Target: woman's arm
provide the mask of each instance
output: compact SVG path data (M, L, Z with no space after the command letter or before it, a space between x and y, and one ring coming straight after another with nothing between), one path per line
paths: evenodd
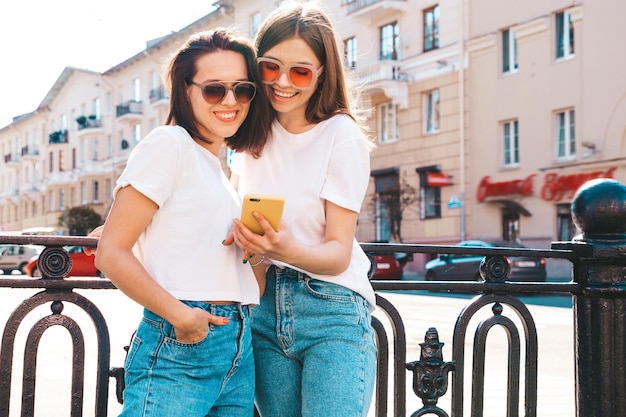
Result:
M174 297L153 279L134 255L132 249L141 234L150 223L158 208L157 204L131 186L126 186L118 191L113 205L105 223L98 245L95 262L97 267L126 295L146 308L170 322L175 328L177 339L183 342L193 342L206 337L209 322L216 324L225 324L224 318L213 316L200 309L192 309Z

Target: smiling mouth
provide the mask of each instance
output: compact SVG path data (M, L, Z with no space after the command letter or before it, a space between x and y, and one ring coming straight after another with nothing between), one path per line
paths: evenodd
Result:
M232 121L236 119L238 112L236 111L229 111L227 112L214 112L215 116L219 119L225 121Z
M279 91L275 89L273 89L273 91L274 95L280 98L287 99L291 98L298 94L298 92L286 93L288 92Z

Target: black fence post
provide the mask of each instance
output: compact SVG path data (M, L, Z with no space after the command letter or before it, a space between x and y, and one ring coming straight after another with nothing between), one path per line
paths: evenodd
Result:
M576 371L576 417L623 417L626 413L626 187L618 181L607 179L598 179L586 182L577 192L571 204L573 221L583 234L573 240L574 251L578 245L582 256L574 262L574 280L581 285L581 293L574 295L574 327Z

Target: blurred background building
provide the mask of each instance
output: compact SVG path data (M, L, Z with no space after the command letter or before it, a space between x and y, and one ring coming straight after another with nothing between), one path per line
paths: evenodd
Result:
M626 64L626 28L621 21L626 12L626 3L607 0L531 0L527 1L453 0L328 0L323 3L336 24L344 50L347 72L359 87L371 134L378 145L372 153L370 188L360 214L357 238L361 241L402 241L406 243L452 244L469 239L516 241L530 247L547 249L554 240L570 240L577 232L571 220L569 203L577 188L588 179L603 177L626 181L626 79L622 72ZM181 30L148 42L145 49L101 73L67 66L47 92L28 92L45 96L36 110L14 118L12 124L0 128L1 159L0 168L0 231L11 232L37 227L58 227L58 218L68 207L87 206L106 217L112 201L112 190L131 150L146 133L166 120L169 101L162 77L167 59L190 34L217 26L233 26L253 38L261 22L280 2L272 0L225 0L214 2L215 10ZM549 275L568 273L569 265L548 264ZM418 255L407 268L419 273L427 260ZM228 154L224 149L224 167L228 171Z

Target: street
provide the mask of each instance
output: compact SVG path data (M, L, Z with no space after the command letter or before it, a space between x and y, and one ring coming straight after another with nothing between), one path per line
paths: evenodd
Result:
M533 297L523 297L536 322L539 344L538 417L570 417L574 415L574 362L571 308L557 307L531 303ZM420 347L427 329L434 326L439 332L440 341L445 343L443 349L444 361L451 361L452 332L458 315L472 296L422 293L418 294L402 294L380 291L381 296L393 303L403 317L407 338L407 362L418 360ZM70 403L71 358L70 339L67 331L59 327L50 329L44 334L37 362L36 416L65 417L69 415ZM141 308L118 291L112 290L77 290L97 305L107 320L111 339L111 366L122 366L125 355L124 349L141 316ZM494 328L488 339L485 390L485 417L501 417L505 415L506 357L507 337L502 329ZM41 307L27 318L18 331L17 346L14 357L14 372L12 378L11 416L20 416L16 406L20 403L21 369L25 337L36 320L50 313L49 307ZM0 325L3 330L7 318L23 299L37 292L36 290L16 289L0 289ZM77 308L66 303L63 313L73 317L80 325L85 338L86 352L95 352L95 334L91 321ZM94 392L96 361L95 355L88 353L85 362L87 371L85 387L85 415L90 415L94 407ZM412 373L407 371L407 416L421 407L421 400L412 393ZM109 399L109 416L116 416L121 409L114 396L115 385L111 380ZM465 415L469 415L471 369L466 368ZM473 328L467 332L466 366L471 367ZM450 390L438 405L450 411ZM567 305L569 300L539 300L543 304ZM505 307L504 313L515 321L518 317ZM373 313L385 324L385 317L380 310ZM488 308L481 320L492 312ZM520 398L522 410L524 396L522 391Z

